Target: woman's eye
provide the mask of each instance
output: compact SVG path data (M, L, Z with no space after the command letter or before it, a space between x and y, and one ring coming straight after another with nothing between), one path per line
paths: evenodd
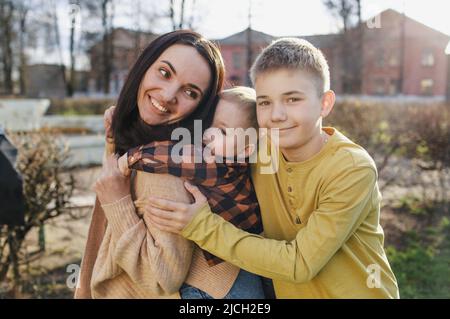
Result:
M170 77L170 72L163 68L160 68L159 71L162 76L167 79L171 78Z
M189 89L185 90L186 94L191 98L193 99L197 99L198 95L198 93L193 90Z

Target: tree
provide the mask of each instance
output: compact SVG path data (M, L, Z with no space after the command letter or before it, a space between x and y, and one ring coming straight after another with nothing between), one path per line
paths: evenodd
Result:
M361 4L361 0L323 0L325 6L330 11L332 15L339 19L342 25L343 40L341 44L341 53L343 64L343 71L341 76L344 93L361 93L362 78L363 32L361 12L362 12Z
M187 28L192 29L195 27L194 24L195 16L193 13L196 6L196 1L194 0L189 3L185 0L175 1L177 0L169 0L169 10L168 17L170 18L172 30L183 29ZM190 10L188 15L188 6Z
M27 31L27 19L29 12L30 8L30 4L26 1L22 1L22 2L18 4L17 8L19 24L19 83L20 95L24 95L26 91L25 84L25 73L26 61L25 48L26 44L25 39Z
M13 82L12 78L13 64L13 51L12 49L14 37L14 14L15 8L12 1L0 0L0 22L1 44L1 57L2 67L4 86L4 93L8 95L13 93Z
M91 49L95 46L99 51L99 65L101 65L101 78L99 79L99 87L105 95L110 93L110 81L114 66L114 24L116 0L97 0L93 1L89 0L79 0L86 12L86 16L83 34L83 40L86 46ZM99 46L96 45L100 42Z
M75 30L77 17L79 17L80 6L80 2L76 0L69 0L69 4L70 26L69 51L70 59L70 67L69 80L67 83L67 96L73 96L75 83L75 62L76 64L75 57Z

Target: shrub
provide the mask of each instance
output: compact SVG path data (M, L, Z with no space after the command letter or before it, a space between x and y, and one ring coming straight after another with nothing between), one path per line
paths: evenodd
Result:
M32 133L12 135L11 138L18 150L17 168L23 179L23 191L25 199L25 224L20 226L4 226L0 228L0 282L5 282L9 272L12 271L13 281L13 290L16 294L21 284L21 275L20 266L29 262L29 258L40 251L29 253L23 245L26 236L31 230L36 228L43 230L45 223L51 219L68 212L69 201L74 189L74 177L70 174L63 177L63 162L68 158L68 149L61 149L61 143L55 140L55 136L43 133L33 132ZM41 234L41 248L45 247L42 242L42 231Z

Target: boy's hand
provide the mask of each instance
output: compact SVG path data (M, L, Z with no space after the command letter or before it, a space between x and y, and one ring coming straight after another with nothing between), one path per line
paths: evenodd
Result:
M118 166L119 170L122 174L122 175L126 177L130 175L131 171L128 167L128 161L127 157L128 157L127 153L126 153L120 157L118 161Z
M104 116L104 121L105 133L107 141L108 141L112 140L113 136L113 133L111 129L113 115L115 110L116 106L111 106L105 111Z
M144 207L144 212L147 213L151 220L158 229L168 232L177 233L179 234L189 223L205 204L207 204L207 198L201 193L197 187L185 182L185 187L193 196L195 200L193 204L188 204L152 197L149 198L147 203Z

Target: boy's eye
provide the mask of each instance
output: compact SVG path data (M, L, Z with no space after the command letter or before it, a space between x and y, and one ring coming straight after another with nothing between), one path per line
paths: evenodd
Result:
M159 71L162 76L167 79L169 79L171 75L169 71L163 68L160 68Z
M189 97L193 99L197 99L199 94L195 91L191 89L186 89L185 92Z
M286 100L290 103L295 102L297 102L301 100L300 98L292 97L290 98L289 98Z
M257 104L260 106L268 106L270 104L269 101L262 101Z

